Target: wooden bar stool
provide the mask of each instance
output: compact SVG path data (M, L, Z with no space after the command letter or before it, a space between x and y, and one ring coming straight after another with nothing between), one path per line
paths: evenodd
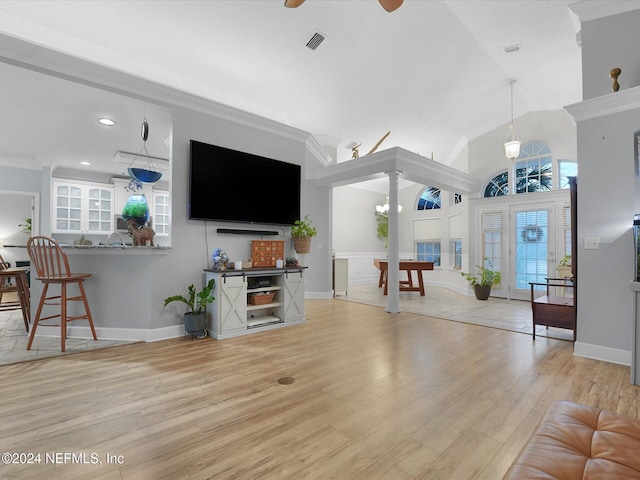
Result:
M36 278L42 282L44 286L37 310L27 347L30 350L39 322L60 318L60 323L46 323L41 326L61 326L61 351L65 352L65 342L67 334L67 323L73 321L87 319L95 341L97 337L83 284L84 280L90 277L91 273L71 273L69 265L67 255L55 240L42 236L30 237L27 243L27 251L36 270ZM85 314L69 317L67 305L71 301L83 303ZM60 305L60 314L40 318L44 305ZM76 296L67 296L67 284L77 284L80 294ZM48 296L49 287L54 284L60 286L60 294Z
M18 310L21 309L26 331L29 332L29 324L31 320L30 315L30 292L28 283L27 274L29 267L24 267L8 268L6 262L0 261L0 311ZM2 296L7 293L17 293L18 301L1 302ZM11 278L15 279L15 285L10 284Z

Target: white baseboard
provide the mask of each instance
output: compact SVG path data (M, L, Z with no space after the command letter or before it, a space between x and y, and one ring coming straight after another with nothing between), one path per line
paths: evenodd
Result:
M574 343L574 355L623 365L630 366L632 361L632 352L630 351L617 349L579 342Z
M175 325L156 329L117 328L96 327L96 331L98 339L105 340L130 341L140 341L151 342L184 336L184 325ZM71 326L67 329L69 337L92 339L91 329L87 326ZM41 330L50 330L39 328L36 336L40 336ZM59 328L56 335L46 335L49 336L59 336Z
M305 292L305 299L329 299L333 298L333 293L334 292L331 291L327 292Z

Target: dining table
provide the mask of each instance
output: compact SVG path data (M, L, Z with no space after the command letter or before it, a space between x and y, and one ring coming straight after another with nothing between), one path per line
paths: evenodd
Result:
M399 280L399 290L405 292L420 292L420 296L425 296L425 292L423 276L423 271L434 270L434 262L415 260L410 259L406 260L401 259L399 262L399 270L407 272L407 280ZM384 287L384 295L388 294L388 261L384 259L374 259L373 264L380 270L379 287ZM416 273L418 282L417 287L413 281L413 276L412 272Z

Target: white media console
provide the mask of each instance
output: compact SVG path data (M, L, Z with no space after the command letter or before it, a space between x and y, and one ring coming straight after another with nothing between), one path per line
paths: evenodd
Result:
M239 270L224 270L220 271L206 270L206 283L212 278L216 281L213 292L215 300L208 312L208 329L211 336L219 340L302 323L305 321L304 291L304 272L306 267L294 268L258 268Z

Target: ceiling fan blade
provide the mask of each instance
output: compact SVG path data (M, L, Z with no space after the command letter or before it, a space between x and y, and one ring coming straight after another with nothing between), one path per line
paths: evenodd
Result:
M403 1L404 0L379 0L379 2L384 9L388 12L392 12L394 11L402 5Z
M304 1L305 0L285 0L284 5L288 8L295 8L301 5Z

